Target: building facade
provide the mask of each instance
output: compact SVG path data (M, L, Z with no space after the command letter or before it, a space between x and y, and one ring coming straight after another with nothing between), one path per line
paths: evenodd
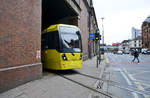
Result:
M146 18L142 25L142 48L146 48L150 49L150 16Z
M130 40L129 42L129 46L130 50L135 49L141 50L142 48L142 40L140 36L139 38L133 39L135 40Z
M29 0L25 1L21 0L12 0L14 1L6 0L1 0L0 3L1 4L0 9L0 37L0 92L6 91L6 90L35 79L37 79L42 76L42 67L40 55L41 47L41 0Z
M96 18L95 11L93 5L92 0L80 0L80 5L82 10L79 17L80 17L78 24L79 28L81 29L82 35L82 40L83 44L82 42L83 48L84 60L88 58L90 58L95 55L95 44L94 40L90 40L89 37L89 33L96 33L96 32L98 28L97 20Z
M129 44L130 40L124 40L123 42L122 40L121 46L122 44L122 49L120 49L124 52L122 53L129 53L130 49Z
M0 45L0 92L2 92L15 87L17 86L41 77L42 75L41 51L41 31L53 24L67 24L74 25L78 26L81 30L82 34L81 33L82 38L83 50L84 59L87 59L89 50L90 49L91 55L95 54L94 53L94 42L90 42L90 47L92 48L88 48L89 31L90 32L96 32L96 29L98 29L96 18L93 6L92 5L92 0L12 0L14 1L6 0L1 0L0 3L1 4L0 9Z
M139 29L135 29L137 28L132 27L132 39L134 39L138 37L141 37L142 35L141 30Z

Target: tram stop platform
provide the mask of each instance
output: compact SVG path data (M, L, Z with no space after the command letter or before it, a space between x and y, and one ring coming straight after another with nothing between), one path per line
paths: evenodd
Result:
M35 80L27 83L23 85L17 87L13 89L7 91L0 94L0 98L102 98L100 97L95 97L95 92L101 94L97 91L96 91L98 87L100 88L100 80L103 76L103 73L105 69L106 63L107 60L104 58L99 65L97 69L96 64L96 57L91 58L83 62L83 68L79 69L64 71L53 71L47 70L49 71L44 71L43 76L41 79Z

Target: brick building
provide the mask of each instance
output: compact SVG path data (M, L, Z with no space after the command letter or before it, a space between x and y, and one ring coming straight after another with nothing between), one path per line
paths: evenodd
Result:
M41 0L29 0L25 1L21 0L12 0L14 1L6 0L1 0L0 3L1 4L0 9L0 92L1 92L14 87L21 84L38 78L42 75L42 66L40 58L41 42Z
M150 16L146 18L142 25L142 48L146 48L150 49Z
M95 51L94 50L94 40L90 45L91 48L89 48L88 49L88 44L89 32L95 32L98 28L94 9L92 5L92 0L12 0L14 1L6 0L1 0L0 3L1 4L0 9L0 47L0 92L2 92L32 80L40 78L42 75L42 65L40 56L41 46L41 31L51 25L54 24L60 23L76 25L77 26L81 29L82 33L81 35L82 37L84 59L87 59L89 50L90 49L91 53L92 57L93 56Z
M95 33L98 28L98 26L96 18L95 11L93 5L92 0L87 0L89 1L85 0L80 0L80 6L82 10L79 17L80 17L79 22L78 20L78 25L82 32L83 49L84 59L86 59L91 56L95 55L95 43L92 39L92 41L89 41L89 33L92 32L90 33Z

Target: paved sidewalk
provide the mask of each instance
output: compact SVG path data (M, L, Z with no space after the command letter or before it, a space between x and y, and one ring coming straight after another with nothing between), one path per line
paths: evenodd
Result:
M91 98L92 92L90 89L88 89L85 87L74 82L64 78L60 76L50 72L45 72L47 73L44 73L42 78L34 81L29 82L23 85L17 87L6 92L0 94L0 98ZM82 74L68 75L66 75L67 77L79 82L81 82L81 83L89 86L93 88L97 81L97 80L90 77L87 77L89 76L100 77L101 79L105 65L105 60L103 60L99 66L99 68L96 68L96 57L92 57L94 58L87 60L83 62L83 68L81 69L76 69L74 70ZM85 76L86 74L87 76Z

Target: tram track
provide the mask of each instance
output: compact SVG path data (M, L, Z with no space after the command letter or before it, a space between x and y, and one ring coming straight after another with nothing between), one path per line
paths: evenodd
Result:
M79 85L85 88L90 90L91 91L104 95L108 97L109 98L118 98L112 95L113 94L108 94L108 91L107 93L101 89L98 89L91 86L87 85L84 83L80 81L77 81L77 79L74 79L69 76L78 75L84 76L95 80L102 80L102 79L97 77L82 73L79 72L74 70L68 70L64 71L60 70L61 71L48 70L44 70L47 72L49 72L56 75L61 77L67 80Z
M129 85L125 86L127 87L122 86L122 84L118 82L104 79L102 78L96 77L88 74L77 72L79 71L70 70L72 71L53 71L51 72L65 79L67 79L67 80L77 84L90 90L98 93L108 97L109 98L119 98L117 97L112 94L108 92L103 90L104 89L100 89L102 88L101 86L103 85L97 85L97 87L95 88L88 85L84 85L86 84L80 81L78 81L73 78L69 77L71 75L79 75L87 77L92 79L97 80L102 83L99 84L103 84L105 82L109 83L110 86L113 86L127 91L134 92L138 94L143 95L145 94L150 96L150 92L146 91L142 91L137 89L138 88L132 87Z
M117 97L111 94L107 94L109 93L102 90L103 89L99 89L89 86L90 85L86 85L83 83L73 79L61 74L56 74L59 75L61 77L66 79L77 84L90 90L101 94L106 96L110 98L117 98ZM95 79L95 78L94 77L94 79Z
M126 87L122 86L119 85L123 85L121 83L114 81L108 80L101 78L100 78L86 74L85 74L78 72L78 74L84 76L92 78L98 80L109 83L111 85L109 86L114 86L119 88L122 89L126 90L137 93L143 95L141 94L145 94L150 95L150 92L146 91L137 90L137 88L133 87L130 85L126 85ZM145 82L149 84L150 82Z

